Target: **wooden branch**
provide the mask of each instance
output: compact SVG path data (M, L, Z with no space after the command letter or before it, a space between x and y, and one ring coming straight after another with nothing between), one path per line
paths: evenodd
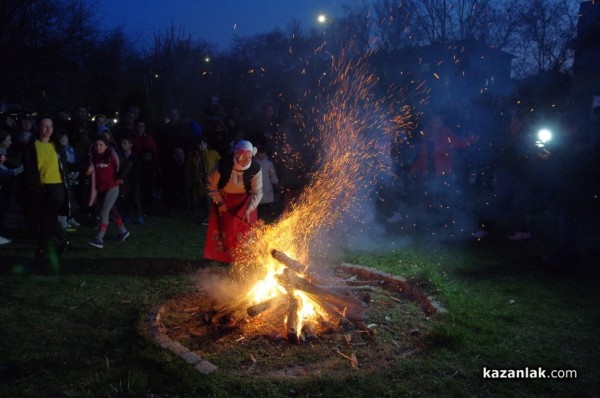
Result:
M357 265L344 263L336 268L336 270L354 275L362 279L362 284L366 280L376 281L382 288L388 291L400 294L409 299L416 301L419 306L428 314L434 313L438 310L432 303L430 299L416 286L411 285L403 277L396 277L380 271Z
M273 298L268 300L267 300L248 307L246 311L249 316L251 317L255 317L272 307L272 306L276 300L277 299Z
M298 315L299 303L299 299L290 293L289 295L290 305L288 311L287 324L286 322L287 331L287 335L288 341L293 342L298 342L298 326L299 320Z
M292 270L298 274L304 274L307 267L303 265L297 261L292 259L284 253L275 249L271 251L272 257Z
M298 276L291 272L284 271L282 274L275 276L279 283L288 288L300 290L306 293L323 308L329 312L333 311L333 314L337 314L339 317L354 321L361 320L365 318L365 310L366 304L352 296L342 296L323 289Z
M284 253L280 251L274 249L271 253L272 257L274 258L289 269L293 271L299 275L303 275L304 278L312 283L317 284L322 284L325 280L317 274L312 272L307 271L308 267L293 259L288 256Z

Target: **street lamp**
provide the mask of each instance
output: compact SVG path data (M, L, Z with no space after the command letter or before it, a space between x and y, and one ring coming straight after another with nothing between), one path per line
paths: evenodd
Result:
M323 24L327 22L327 16L323 14L319 14L321 15L318 15L317 20L318 23Z

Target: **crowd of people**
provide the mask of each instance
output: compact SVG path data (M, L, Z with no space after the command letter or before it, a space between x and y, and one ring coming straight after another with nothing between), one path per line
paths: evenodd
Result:
M305 167L297 164L294 170L284 165L276 170L276 159L298 145L290 139L293 126L278 119L275 104L264 103L256 118L245 118L235 106L225 115L210 115L199 121L180 115L178 108L169 109L160 125L150 126L139 106L131 106L115 124L103 114L91 115L85 106L79 106L70 114L62 111L42 116L3 114L0 129L0 245L11 244L10 231L6 224L7 212L16 212L24 227L36 232L40 238L35 251L35 263L43 263L49 255L66 253L71 245L66 231L85 225L97 227L97 232L87 243L103 250L109 223L113 222L119 231L114 241L123 242L131 235L126 225L132 223L144 225L147 214L175 211L190 211L196 213L200 224L213 228L209 218L212 210L218 209L222 218L235 207L230 202L237 183L228 185L226 177L216 186L211 186L215 173L226 168L235 176L240 164L248 160L234 158L237 146L247 143L245 149L250 148L250 158L259 153L252 163L252 171L265 181L259 185L260 196L253 194L252 213L239 216L247 225L256 222L256 211L260 209L261 219L269 223L285 210L281 198L287 198L286 207L297 195L302 181L293 181ZM224 206L213 206L222 201ZM224 212L225 203L229 211Z
M598 108L589 119L569 112L541 117L511 109L497 111L496 117L486 119L487 123L452 121L452 115L433 111L423 118L423 125L412 140L402 139L398 143L396 167L402 189L394 196L402 200L394 202L393 212L386 222L393 224L402 223L430 228L444 228L465 220L459 228L471 231L470 236L477 241L493 238L524 242L532 238L532 222L549 228L542 233L554 241L556 252L543 256L543 263L554 269L566 270L579 261L577 250L578 224L598 220L600 181L598 157L600 125L597 118ZM545 130L546 136L538 137L539 130ZM459 131L451 131L450 124Z
M146 216L157 211L188 210L198 215L198 222L208 227L204 258L230 263L238 240L259 218L267 223L273 221L290 207L308 183L316 155L305 143L310 129L306 124L278 118L277 105L267 102L261 106L257 117L247 118L236 105L219 114L211 111L199 121L182 114L175 108L169 109L160 125L149 125L151 117L132 105L115 124L102 114L91 116L87 107L79 106L71 114L60 112L35 118L29 115L2 115L0 130L0 245L12 243L5 221L7 210L19 209L26 228L36 231L38 238L34 261L43 263L50 253L64 254L72 246L65 231L84 224L96 227L96 234L88 241L91 246L103 249L110 220L118 230L115 241L122 242L130 236L129 223L144 225ZM390 228L403 223L418 225L425 217L445 225L456 221L457 214L471 211L480 222L473 224L473 239L485 239L500 230L512 240L526 240L532 237L530 221L537 204L544 201L544 208L557 223L558 251L547 261L558 267L576 259L576 228L596 194L598 124L566 113L559 116L554 141L543 146L534 136L535 121L513 109L496 110L494 118L459 120L457 114L437 109L427 111L412 131L397 131L388 154L395 175L375 193L387 206L379 210ZM483 187L476 206L469 205L474 187Z

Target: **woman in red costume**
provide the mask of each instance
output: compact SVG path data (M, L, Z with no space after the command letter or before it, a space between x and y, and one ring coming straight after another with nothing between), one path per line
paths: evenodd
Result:
M256 149L249 141L241 140L235 144L232 158L228 157L222 158L208 176L208 194L212 201L208 224L204 254L204 258L221 262L230 263L234 261L233 254L238 243L257 221L257 208L262 196L262 175L260 165L252 158L256 153Z

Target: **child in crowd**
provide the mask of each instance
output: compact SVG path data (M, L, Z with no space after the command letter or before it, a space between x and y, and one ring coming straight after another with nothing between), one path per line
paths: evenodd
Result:
M7 152L5 148L0 148L0 233L4 234L4 199L5 195L2 189L6 182L12 177L20 175L23 171L23 167L22 165L16 168L10 169L4 165L6 158ZM4 237L5 236L0 236L0 245L11 243L12 240Z
M111 147L107 139L101 136L94 140L92 152L90 156L90 165L86 172L92 178L90 205L93 205L97 200L100 210L100 222L95 238L87 242L91 245L98 248L104 248L104 236L107 230L109 221L109 216L113 218L115 224L119 231L117 238L117 242L123 242L130 234L126 228L115 204L119 194L119 186L124 182L120 173L122 169L120 165L119 157L115 150Z
M71 230L81 225L73 218L72 207L74 195L71 187L79 183L79 159L74 147L70 145L68 136L65 132L60 135L59 142L64 148L66 155L68 171L67 175L69 179L68 187L68 194L59 212L58 218L61 225L65 230Z
M120 159L122 162L123 173L121 173L123 177L123 183L121 187L119 198L119 206L122 210L124 223L128 224L132 218L140 225L144 224L141 202L141 196L140 179L141 167L140 160L132 151L132 139L128 137L123 137L120 142L121 146Z
M202 220L201 221L202 225L208 225L208 218L211 201L207 194L207 177L209 173L222 156L216 151L208 148L208 144L204 138L198 138L186 161L185 171L186 175L186 190L193 210L200 208Z
M263 195L258 207L258 218L265 221L271 221L275 214L273 207L273 203L275 202L275 191L274 187L278 187L279 181L274 165L268 157L268 155L264 147L257 145L257 154L255 159L261 166L263 184L262 189Z

